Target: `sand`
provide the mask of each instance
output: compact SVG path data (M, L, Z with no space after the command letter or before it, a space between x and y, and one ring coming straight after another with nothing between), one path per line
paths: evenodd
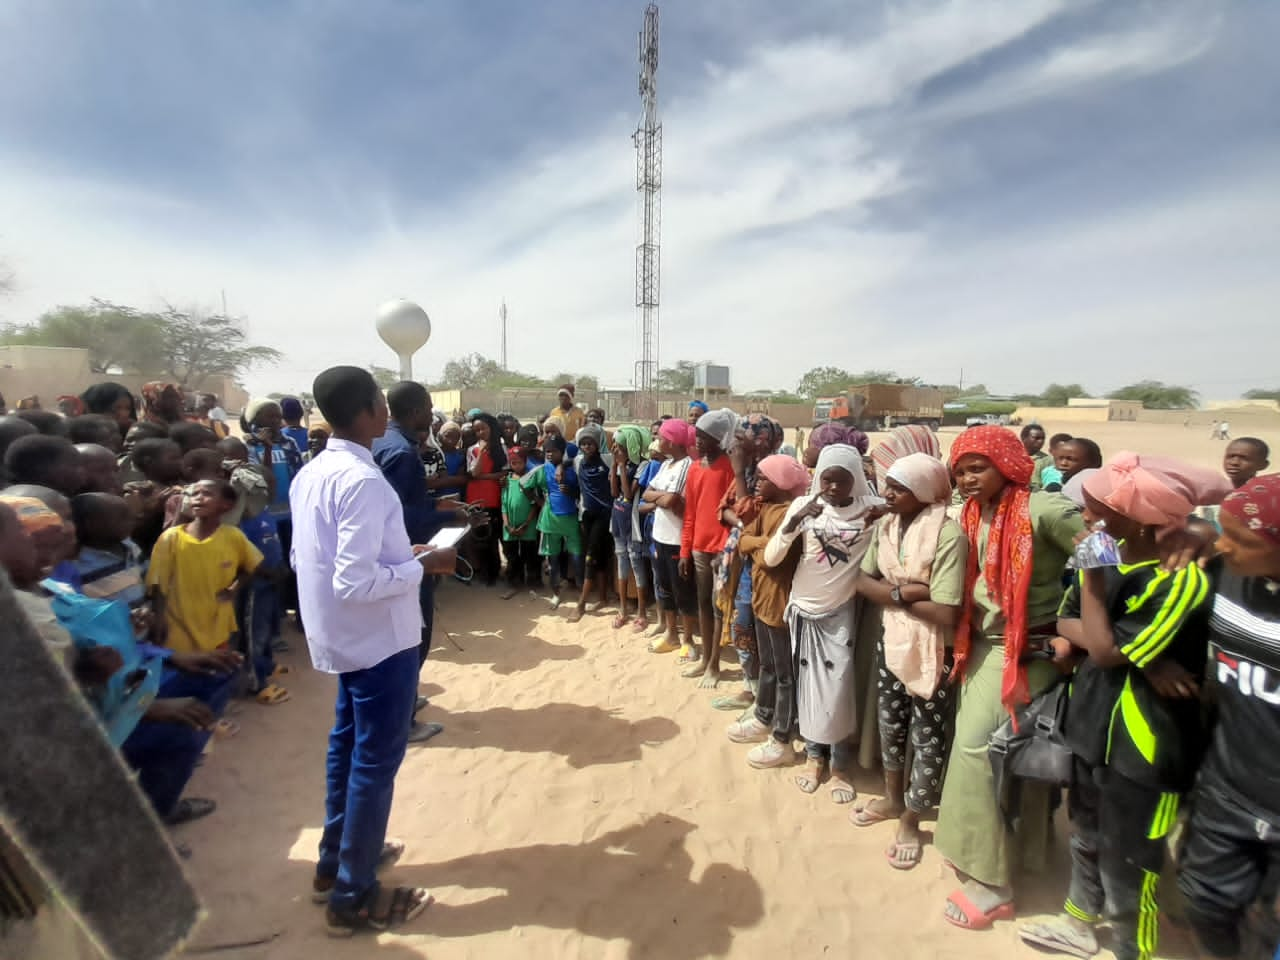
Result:
M883 855L894 826L853 827L825 791L805 797L793 785L794 768L755 772L745 762L746 747L728 743L723 732L735 715L710 709L713 694L680 677L672 655L654 656L630 629L614 632L609 611L574 625L525 593L505 603L496 591L449 582L440 592L435 649L424 671L422 691L433 699L424 717L445 723L447 732L428 745L411 747L398 780L390 833L407 841L407 854L385 879L429 886L438 901L402 932L333 942L323 932L322 912L307 896L323 812L324 755L335 681L310 669L302 638L291 634L291 702L275 707L238 703L239 736L217 743L188 790L219 801L215 815L174 831L194 852L187 868L210 910L196 947L276 936L267 944L219 951L217 957L325 960L371 955L386 958L654 958L684 960L712 956L804 959L854 954L868 958L1029 958L1010 922L982 934L954 929L942 917L943 900L956 884L931 845L920 868L903 874L889 868ZM1110 453L1129 445L1215 464L1222 451L1199 430L1124 424L1088 430ZM1064 814L1049 872L1019 885L1022 919L1055 912L1064 894L1068 870ZM1161 956L1193 957L1179 931L1166 929ZM863 770L857 780L863 796L879 795L879 774Z

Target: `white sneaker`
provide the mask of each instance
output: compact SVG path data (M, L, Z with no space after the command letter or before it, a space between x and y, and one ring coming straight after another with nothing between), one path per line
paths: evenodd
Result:
M756 743L768 739L770 734L770 728L761 722L752 714L749 718L735 722L728 727L727 734L729 741L737 743Z
M786 765L794 761L794 752L770 736L767 741L753 748L747 755L747 761L752 768L763 769Z

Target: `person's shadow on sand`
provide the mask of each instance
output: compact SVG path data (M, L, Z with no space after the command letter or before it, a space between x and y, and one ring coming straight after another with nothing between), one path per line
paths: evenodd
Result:
M503 635L497 632L476 630L460 633L450 631L447 637L441 627L437 625L431 653L431 659L462 665L490 664L493 672L503 676L532 670L548 661L570 661L579 659L585 654L585 648L578 644L552 643L531 634Z
M721 863L710 864L696 880L684 841L696 825L680 819L656 815L583 844L538 844L466 856L438 864L401 866L395 870L396 881L433 887L458 886L479 890L504 889L501 893L465 904L433 903L420 923L422 931L438 937L457 938L528 926L570 930L605 940L627 939L630 957L684 960L728 953L736 930L753 926L763 918L762 889L746 870Z
M658 716L632 721L619 716L619 711L571 703L550 703L527 709L500 707L480 711L444 712L442 717L449 734L447 746L455 748L491 747L506 751L561 754L576 769L599 764L625 763L640 760L645 746L653 746L673 739L681 729L671 718Z

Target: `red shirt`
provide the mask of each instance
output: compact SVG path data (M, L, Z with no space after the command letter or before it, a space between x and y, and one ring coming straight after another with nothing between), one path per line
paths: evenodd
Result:
M468 481L465 494L466 502L474 504L479 504L487 509L501 509L501 482L496 480L483 480L473 479ZM481 450L477 463L476 472L482 474L495 472L494 462L487 448Z
M685 490L685 505L680 556L688 559L694 552L717 553L724 548L730 531L720 523L719 512L721 500L734 483L734 474L729 456L721 454L710 466L705 466L700 458L689 469Z

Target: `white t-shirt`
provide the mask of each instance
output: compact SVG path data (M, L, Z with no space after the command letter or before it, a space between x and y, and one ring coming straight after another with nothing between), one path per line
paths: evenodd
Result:
M209 409L207 416L211 421L226 422L228 421L228 416L225 410L219 406Z
M677 462L669 460L665 462L650 482L648 489L662 493L683 493L689 469L692 461L689 456ZM654 512L653 539L657 542L670 546L679 546L681 542L683 519L681 515L668 508L658 507Z

